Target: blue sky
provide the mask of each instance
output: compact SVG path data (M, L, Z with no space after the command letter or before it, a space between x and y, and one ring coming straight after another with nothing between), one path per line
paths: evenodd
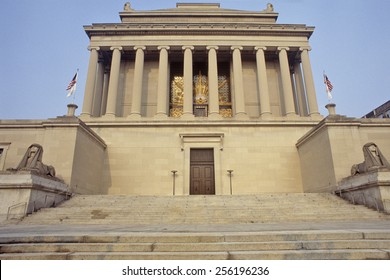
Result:
M66 114L66 104L73 102L72 98L66 98L65 88L79 67L79 78L75 101L80 107L75 113L80 114L83 100L83 94L89 58L88 39L83 29L83 25L105 22L109 23L120 22L118 14L127 0L33 0L2 0L0 8L0 39L1 66L0 71L0 119L46 119ZM312 49L310 55L316 87L318 102L321 114L326 115L327 111L324 107L328 102L324 87L322 75L324 69L334 86L333 95L333 102L337 104L337 113L353 117L360 117L390 99L389 81L390 77L390 51L386 48L390 45L389 20L390 0L328 0L324 1L310 0L217 0L211 1L187 0L163 0L157 1L131 0L132 8L139 10L174 8L177 2L204 2L221 3L221 8L227 8L259 11L265 9L267 2L272 3L279 14L278 23L301 23L317 27L310 41Z

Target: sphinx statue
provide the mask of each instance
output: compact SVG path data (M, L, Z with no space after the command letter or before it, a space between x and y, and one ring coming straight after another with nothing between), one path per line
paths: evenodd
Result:
M124 5L124 9L122 10L127 11L133 11L133 9L131 7L131 3L130 2L126 2Z
M369 143L368 143L363 146L364 162L358 164L354 164L351 169L351 173L352 177L353 175L365 173L374 170L385 169L390 171L390 165L389 163L383 155L376 144L371 142Z
M43 149L41 145L37 144L33 144L28 147L28 148L26 152L18 166L14 169L12 168L7 170L10 171L33 171L40 175L50 176L51 177L55 177L55 170L53 166L49 166L42 163Z
M263 9L263 12L274 12L274 9L273 4L269 3L268 2L267 7L264 11Z

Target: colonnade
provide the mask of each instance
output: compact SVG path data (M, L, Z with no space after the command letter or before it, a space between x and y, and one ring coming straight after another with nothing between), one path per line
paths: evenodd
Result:
M298 111L305 115L315 116L319 114L311 66L308 52L311 48L305 47L299 49L301 62L290 65L288 58L289 47L278 47L276 51L278 55L283 92L282 96L286 116L296 116ZM98 47L90 47L90 57L82 111L82 116L93 116L94 104L98 103L100 110L100 115L109 116L117 116L117 109L118 89L121 61L123 46L114 46L109 49L112 53L111 65L108 73L104 74L105 69L99 61L99 53L102 49ZM156 117L163 118L169 117L169 56L170 46L158 46L159 60L157 95L157 104ZM231 46L233 84L234 94L233 98L234 108L234 118L246 118L243 75L242 56L243 46ZM257 46L253 48L256 55L257 78L260 104L260 116L265 118L272 115L271 111L270 96L266 68L265 52L269 49L263 46ZM209 118L219 118L218 73L218 62L217 58L218 46L207 46L208 61L209 111ZM182 46L183 58L184 97L183 112L183 118L193 118L193 62L194 46ZM142 86L146 46L134 46L135 56L135 62L132 99L130 117L137 118L141 117ZM106 96L102 94L106 85ZM292 80L292 68L295 78Z

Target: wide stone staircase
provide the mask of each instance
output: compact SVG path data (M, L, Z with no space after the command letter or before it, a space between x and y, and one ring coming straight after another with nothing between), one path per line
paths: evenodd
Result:
M0 230L0 259L390 259L390 226L390 216L361 206L353 205L331 194L290 194L269 194L238 196L129 196L114 195L76 196L55 208L45 209L31 215L8 230ZM386 226L372 227L372 223Z

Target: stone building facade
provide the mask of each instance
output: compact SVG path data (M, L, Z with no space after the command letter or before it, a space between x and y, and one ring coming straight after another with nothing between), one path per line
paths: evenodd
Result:
M323 119L319 113L309 55L310 49L309 39L315 28L301 24L277 24L278 15L271 4L258 11L229 10L221 8L219 4L177 4L176 8L150 11L135 11L128 2L120 14L121 23L91 24L84 28L90 40L90 58L83 105L79 117L67 116L41 121L0 121L1 168L14 167L30 143L40 143L45 149L45 162L55 166L58 173L70 187L73 192L95 194L164 195L180 195L203 194L211 195L250 194L269 192L320 192L333 190L338 181L349 174L350 165L360 161L362 145L368 140L377 143L385 154L390 154L388 120L353 119L335 115Z

